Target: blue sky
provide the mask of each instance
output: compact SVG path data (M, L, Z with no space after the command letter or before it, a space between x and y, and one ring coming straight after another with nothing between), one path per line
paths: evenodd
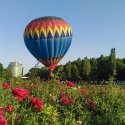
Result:
M26 26L30 21L38 17L45 16L57 16L62 18L68 22L72 28L73 32L73 37L72 44L69 49L65 56L61 61L60 64L64 64L70 60L70 61L74 60L78 58L83 58L86 56L90 58L93 57L98 57L102 54L105 55L109 55L111 48L116 48L117 57L121 58L125 58L125 0L19 0L1 0L0 3L0 46L1 44L0 53L0 62L6 67L8 66L9 62L14 61L18 61L22 63L24 67L24 73L26 73L30 68L34 66L37 61L30 53L27 49L24 43L23 37L23 33Z

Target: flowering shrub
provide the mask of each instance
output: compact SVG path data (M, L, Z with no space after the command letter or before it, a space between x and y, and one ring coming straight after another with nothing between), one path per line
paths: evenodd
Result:
M43 111L43 106L42 108L43 104L43 101L34 97L31 98L31 103L33 106L35 108L41 111L42 109Z
M95 110L96 106L94 102L93 102L90 104L90 108L93 110Z
M25 89L19 88L13 88L12 91L13 94L15 98L16 98L20 101L23 101L25 99L29 96L29 91Z
M90 104L91 100L92 99L88 98L86 99L86 103Z
M87 92L87 90L86 89L82 89L82 91L81 91L84 96Z
M65 92L61 92L61 97L67 96L66 95L66 93Z
M9 113L10 113L14 111L14 107L12 106L8 106L4 109Z
M0 116L4 115L3 114L3 109L4 108L0 107Z
M70 81L67 81L67 86L73 87L74 85L74 83Z
M14 125L39 125L43 124L50 125L125 125L125 92L123 87L112 85L103 86L83 85L77 85L69 81L63 82L55 80L46 81L41 82L36 80L32 81L17 81L4 84L0 84L0 125ZM9 89L8 91L5 89Z
M69 103L69 99L65 96L64 95L61 99L61 103L65 105L67 105Z
M9 89L10 87L10 85L8 83L4 83L3 86L4 89Z
M4 108L0 107L0 125L7 125L7 122L3 115L3 109Z
M75 103L76 101L75 97L74 99L73 97L71 100L72 103Z
M0 125L7 125L7 121L6 120L3 116L0 116Z

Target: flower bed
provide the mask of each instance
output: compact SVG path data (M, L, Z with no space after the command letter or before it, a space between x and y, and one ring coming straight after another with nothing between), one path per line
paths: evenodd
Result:
M46 81L35 83L28 81L15 81L8 83L1 83L0 86L0 125L57 125L125 125L125 89L122 87L114 85L101 86L89 85L77 85L69 81Z

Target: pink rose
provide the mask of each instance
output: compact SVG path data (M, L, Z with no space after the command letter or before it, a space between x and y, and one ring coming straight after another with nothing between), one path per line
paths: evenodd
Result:
M7 125L7 121L6 120L3 116L0 116L0 125Z
M65 105L67 105L69 103L69 99L67 97L63 96L61 99L61 103Z
M4 109L9 113L10 113L14 111L14 107L12 106L8 106Z
M61 98L62 97L66 95L65 92L61 92L60 96L61 94Z
M71 102L74 103L76 102L76 99L74 98L72 98Z
M0 107L0 116L3 116L3 109L4 108Z
M10 85L8 83L4 83L3 86L4 89L9 89L10 87Z
M86 103L90 104L91 100L90 98L86 98Z
M86 89L82 89L82 93L84 96L87 92L87 90Z
M74 83L70 81L67 81L67 86L73 87L74 85Z
M13 87L12 92L15 98L16 97L19 101L23 101L24 99L28 98L29 95L29 91L25 89L19 88L14 88Z
M31 98L31 103L33 107L41 111L42 109L43 111L43 106L42 108L43 104L43 101L34 97Z

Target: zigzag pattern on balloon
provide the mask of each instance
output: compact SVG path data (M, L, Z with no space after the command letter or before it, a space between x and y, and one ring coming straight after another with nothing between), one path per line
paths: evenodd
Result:
M72 30L68 24L63 21L59 21L55 20L57 21L54 20L52 23L52 21L47 23L44 21L39 21L39 24L38 21L33 22L33 23L31 22L29 26L27 26L26 30L25 28L24 36L28 38L31 37L33 39L44 39L63 37L67 37L72 36Z

